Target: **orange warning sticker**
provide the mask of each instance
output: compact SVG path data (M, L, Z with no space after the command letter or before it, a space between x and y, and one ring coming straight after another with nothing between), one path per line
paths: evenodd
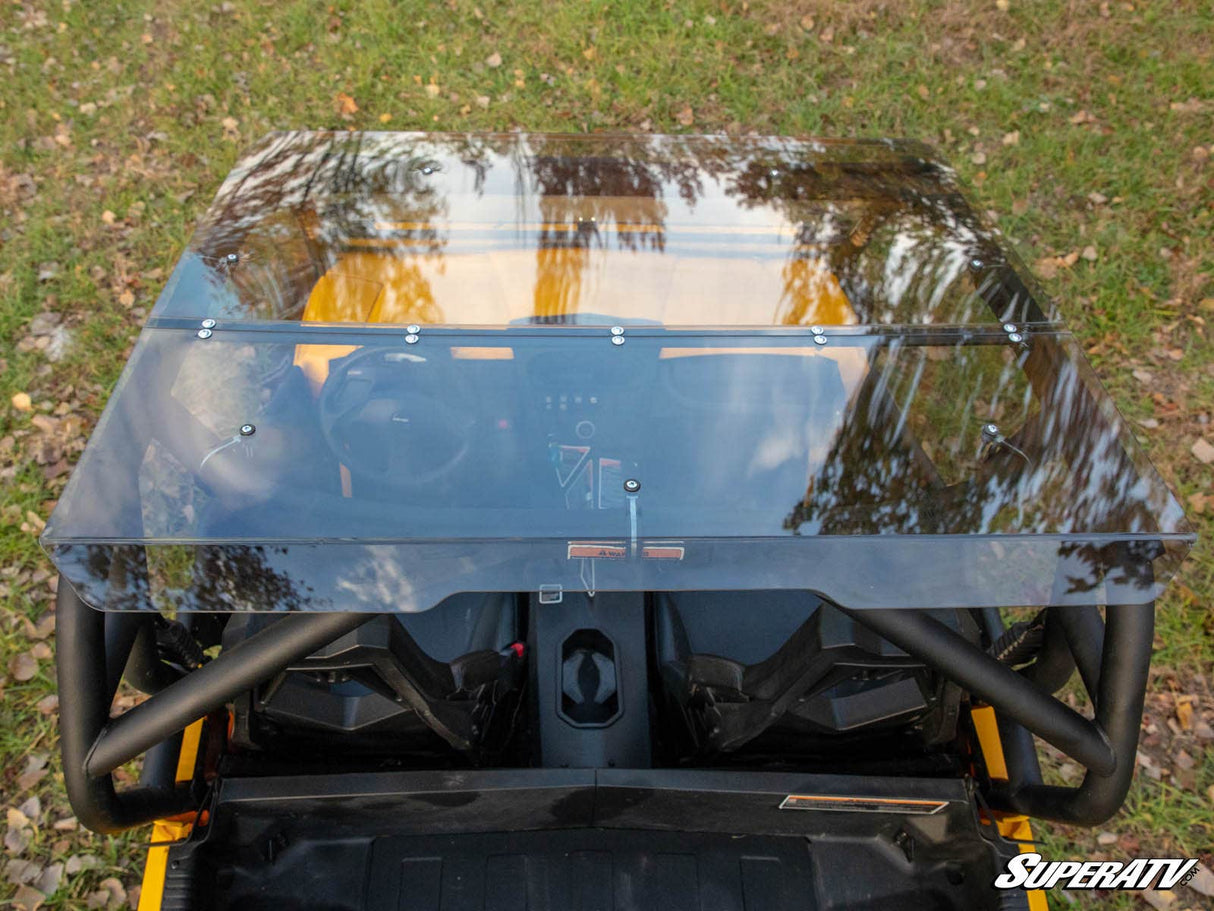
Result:
M568 542L567 559L627 559L627 546L621 543L613 542Z
M682 560L685 554L685 550L683 546L670 544L651 544L642 547L642 558L647 559L678 560Z
M889 813L903 815L932 815L947 807L947 801L869 797L812 795L788 795L780 805L779 809L883 813Z

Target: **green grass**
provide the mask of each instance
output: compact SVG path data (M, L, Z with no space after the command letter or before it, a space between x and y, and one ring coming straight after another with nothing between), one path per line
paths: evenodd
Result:
M558 5L451 2L421 5L281 2L177 3L47 1L0 6L0 591L0 668L33 645L20 618L39 619L50 607L46 560L22 523L27 510L45 518L65 478L46 479L29 416L8 406L13 394L27 392L37 412L64 406L91 426L146 314L203 209L242 148L268 130L288 128L712 132L912 137L941 148L1028 263L1096 246L1098 259L1077 262L1045 280L1127 417L1158 424L1141 430L1142 443L1183 498L1214 491L1214 473L1188 452L1214 411L1214 358L1207 321L1214 318L1214 273L1211 145L1214 8L1207 2L1091 3L1033 0L965 4L944 2L575 2ZM108 875L133 885L141 856L136 842L53 830L51 822L68 815L55 758L54 718L34 708L54 688L52 662L45 659L27 683L5 674L0 712L0 789L9 808L38 795L45 813L28 855L45 864L87 851L104 866L65 879L46 907L78 908ZM1205 607L1214 588L1214 551L1201 544L1160 606L1154 693L1192 693L1209 721L1214 630ZM1204 753L1190 787L1140 778L1125 811L1106 828L1139 838L1139 853L1208 852L1214 844L1211 758ZM57 313L74 340L66 358L55 363L21 343L42 311ZM1094 850L1094 833L1048 826L1046 844L1058 855L1086 857ZM50 774L27 790L16 783L30 751L50 752ZM339 91L355 99L359 111L343 118L334 102ZM1181 891L1179 907L1199 907L1201 897ZM1214 527L1203 513L1192 517L1208 539Z

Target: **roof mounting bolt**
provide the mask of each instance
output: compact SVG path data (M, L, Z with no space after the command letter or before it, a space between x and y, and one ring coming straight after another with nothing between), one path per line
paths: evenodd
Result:
M619 326L614 326L610 328L611 335L616 336L622 336L624 333L624 328Z
M824 346L828 343L828 339L823 335L815 335L813 338L814 343L820 346Z
M1008 333L1012 333L1017 331L1017 326L1012 323L1004 323L1002 327L1004 331Z
M1008 340L1014 343L1020 343L1024 341L1024 337L1021 333L1017 332L1013 332L1008 334Z
M824 331L822 327L817 325L812 325L809 330L813 335L818 336L823 335Z
M639 491L641 487L641 485L639 481L635 479L628 479L623 482L623 489L629 493L635 493Z
M1001 435L998 426L993 423L988 423L983 426L982 432L984 436L992 440L997 438Z
M982 268L985 264L983 260L976 257L971 259L971 266L974 268Z
M238 253L233 252L226 255L225 258L226 263L230 266L234 266L238 263L240 258Z
M611 343L616 346L622 346L625 342L625 338L622 336L613 336L611 339Z
M205 328L198 330L197 335L198 338L203 340L208 339L213 335L213 331L210 329Z
M405 336L405 343L411 345L416 344L419 340L419 335L411 333Z
M415 335L420 332L420 325L412 324L406 327L406 331L408 334Z
M244 423L239 429L240 436L252 436L256 431L256 426L250 423Z
M206 329L213 329L216 325L216 320L212 318L207 318L201 321L201 328Z
M773 168L769 170L768 176L771 178L777 178L780 176L780 172L777 168Z

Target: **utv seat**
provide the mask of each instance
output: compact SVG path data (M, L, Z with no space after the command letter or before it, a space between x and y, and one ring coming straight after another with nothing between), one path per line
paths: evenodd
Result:
M238 707L237 736L251 745L265 746L268 741L297 746L303 742L323 750L389 752L450 748L481 759L510 735L505 726L510 713L497 711L516 697L522 680L522 659L515 647L519 637L519 612L515 593L463 593L451 596L425 612L381 615L313 654L249 695L247 704ZM225 648L275 622L282 615L246 614L233 616L224 635Z
M956 716L936 718L945 687L935 673L812 593L796 591L658 593L655 602L655 647L668 704L682 717L693 744L701 754L732 752L770 731L822 745L842 735L890 729L933 717L926 733L929 743L947 735L935 723L950 731Z

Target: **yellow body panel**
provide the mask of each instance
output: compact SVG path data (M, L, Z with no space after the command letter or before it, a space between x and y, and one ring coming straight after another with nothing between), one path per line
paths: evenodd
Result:
M166 843L182 840L190 834L192 823L172 820L159 820L154 823L146 862L139 897L138 911L157 911L161 908L166 875L169 848ZM201 719L188 727L183 734L182 745L175 777L177 782L188 782L194 777L203 723Z
M980 747L989 776L994 780L1007 780L1008 776L995 710L989 706L979 706L971 709L971 716L978 738ZM1000 834L1005 838L1021 842L1020 853L1035 852L1031 822L1027 816L1012 814L994 813L994 821ZM1027 894L1030 911L1048 911L1048 903L1043 890L1031 890Z

